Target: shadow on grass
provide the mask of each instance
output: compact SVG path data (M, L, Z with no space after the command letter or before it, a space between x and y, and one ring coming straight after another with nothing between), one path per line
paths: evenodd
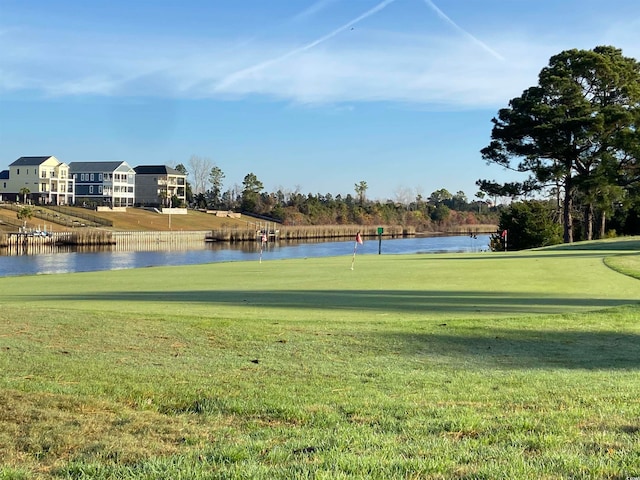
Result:
M411 355L440 356L453 357L463 361L472 362L474 366L485 367L522 368L558 368L595 370L600 369L640 369L640 335L627 332L603 331L551 331L484 329L480 331L466 332L443 326L443 333L424 334L420 335L400 333L395 335L401 354ZM448 328L452 333L445 333Z
M562 244L543 248L546 251L556 251L560 250L577 251L585 251L589 250L593 251L604 250L615 250L636 251L640 250L640 239L637 237L629 239L624 238L613 240L609 239L605 240L578 242L570 244Z
M433 313L440 312L461 313L470 312L511 314L535 314L561 313L578 308L596 309L640 303L638 298L620 299L585 297L556 297L547 295L520 293L479 291L475 292L461 291L363 290L297 290L289 291L277 290L239 291L231 290L197 291L174 291L116 292L85 294L37 295L38 300L77 301L150 302L156 303L177 302L187 304L201 304L274 308L321 309L399 312L406 313Z
M397 255L404 260L437 261L447 261L458 260L466 262L469 261L494 261L498 260L503 261L529 259L542 259L546 260L553 259L569 258L573 259L580 258L594 258L603 259L607 254L620 255L637 255L638 252L610 249L599 249L572 250L568 249L548 250L544 249L515 252L496 252L485 255L475 255L461 256L457 258L450 256L435 254L426 254L418 256L404 255Z

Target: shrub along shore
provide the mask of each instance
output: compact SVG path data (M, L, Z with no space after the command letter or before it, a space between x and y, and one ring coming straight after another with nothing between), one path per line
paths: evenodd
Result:
M636 380L640 365L640 239L636 238L512 253L389 255L356 257L353 270L351 256L318 259L280 260L1 278L0 343L0 479L30 478L287 478L470 478L622 478L640 475L640 385Z

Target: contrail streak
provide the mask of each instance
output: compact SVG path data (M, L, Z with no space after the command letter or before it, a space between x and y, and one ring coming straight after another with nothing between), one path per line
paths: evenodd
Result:
M425 4L437 13L437 15L448 23L452 26L458 31L470 39L475 43L488 52L493 56L500 60L504 62L505 58L486 44L462 28L458 25L441 10L430 0L424 0Z
M329 33L309 43L294 49L284 54L238 71L229 75L220 81L216 86L216 90L221 90L235 83L239 80L248 75L259 71L293 56L300 53L307 51L332 38L356 24L380 11L397 0L384 0L364 13Z
M319 0L313 4L303 11L295 15L292 19L294 21L298 21L315 15L337 1L338 0Z
M234 51L253 43L259 39L264 33L269 32L284 25L308 19L319 13L331 4L339 0L318 0L318 1L289 19L281 23L275 27L265 28L257 32L251 37L229 48L230 51Z

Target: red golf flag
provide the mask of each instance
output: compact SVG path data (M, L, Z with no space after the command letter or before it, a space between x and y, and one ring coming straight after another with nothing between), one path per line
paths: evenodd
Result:
M359 244L363 244L363 242L362 238L360 234L360 232L358 232L356 236L356 242Z
M501 236L502 238L506 238L507 234L507 230L505 230L507 229L503 230Z

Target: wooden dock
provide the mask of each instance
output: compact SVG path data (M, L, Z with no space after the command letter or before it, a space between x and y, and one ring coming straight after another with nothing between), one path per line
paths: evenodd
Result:
M204 245L209 231L147 231L143 232L112 232L113 243L118 250L137 250L141 249L148 250L158 250L181 249L188 248L189 246L200 247Z

